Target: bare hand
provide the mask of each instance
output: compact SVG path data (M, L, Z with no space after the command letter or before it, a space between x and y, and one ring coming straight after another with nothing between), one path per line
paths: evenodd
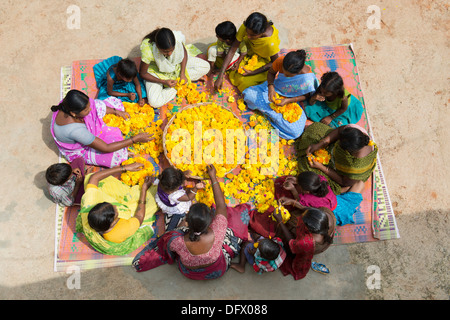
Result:
M203 189L205 188L205 184L202 182L198 182L200 183L196 183L195 186L199 191L199 189Z
M278 201L279 201L280 205L285 206L294 206L296 202L296 200L285 197L281 197Z
M138 102L141 107L145 105L145 103L144 99L140 99L139 102Z
M177 82L176 80L166 80L165 83L166 86L171 87L171 88L176 86Z
M128 93L128 98L132 101L134 101L136 98L136 94L134 93Z
M146 176L143 184L143 187L147 189L150 188L150 187L153 183L155 179L154 177L150 176Z
M274 87L272 86L268 86L268 98L270 102L275 103L275 97L276 93Z
M209 164L211 165L207 165L206 169L207 169L208 174L210 178L216 177L216 170L214 166L215 165Z
M143 133L139 133L133 137L134 142L142 142L144 143L150 141L154 139L153 134L150 134L146 132L141 132Z
M320 122L324 124L329 125L333 119L332 120L331 116L327 116L323 118L322 118Z
M317 144L313 144L309 146L308 146L306 150L306 154L307 156L312 154L316 152L316 151L320 149L320 146Z
M315 96L315 100L323 102L324 100L325 102L325 97L323 95L317 94Z
M325 167L322 163L319 162L312 158L313 159L308 159L308 161L310 165L311 168L320 169L318 170L324 171Z
M125 170L134 172L139 171L143 169L144 169L144 164L135 162L137 163L128 164L122 167L125 169Z
M286 190L290 191L295 189L295 185L290 181L286 180L283 184L283 188Z
M216 80L214 84L214 88L216 92L217 91L221 89L223 84L223 80L222 77L219 76Z

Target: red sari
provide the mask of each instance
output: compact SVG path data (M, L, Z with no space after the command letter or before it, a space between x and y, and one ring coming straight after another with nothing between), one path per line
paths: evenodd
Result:
M250 213L250 219L249 228L266 238L278 236L283 240L287 254L286 259L280 267L280 269L285 276L290 274L297 280L304 278L310 269L315 247L315 243L312 235L305 225L300 215L295 215L294 211L291 211L292 215L290 220L286 224L291 233L295 234L295 238L287 242L281 233L281 230L277 230L277 223L273 221L271 215L275 208L271 207L266 213L260 213L254 210Z

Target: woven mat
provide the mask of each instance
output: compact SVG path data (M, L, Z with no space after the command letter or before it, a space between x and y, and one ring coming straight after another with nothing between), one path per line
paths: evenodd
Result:
M335 245L395 239L400 237L390 199L381 164L382 149L377 160L377 165L372 176L365 184L363 195L363 201L355 214L355 224L337 227L334 241ZM83 269L87 269L129 265L140 248L128 255L120 257L104 255L97 252L92 248L82 234L75 232L75 220L79 210L78 206L67 208L56 206L55 267L55 271L64 271L69 266L76 265ZM343 78L345 87L365 105L354 53L351 45L339 45L322 47L306 48L307 56L307 62L319 79L322 74L328 71L337 71ZM77 89L82 91L92 98L96 98L97 88L92 67L103 59L74 61L72 65L61 68L61 100L69 89ZM243 112L238 109L236 102L229 103L227 99L230 93L234 95L236 101L241 97L227 79L223 82L226 93L211 95L211 100L230 109L245 123L253 113L250 109ZM157 110L155 117L167 122L166 114L172 107L172 112L176 112L179 108L184 106L185 102L177 105L175 100ZM366 109L358 124L366 129L375 141ZM155 235L161 234L164 230L162 214L157 214L157 220L154 225ZM210 92L211 83L198 83L199 91ZM165 167L167 162L162 155L160 161L160 166ZM237 204L235 200L228 198L229 205ZM293 153L293 148L287 148L286 153ZM285 54L291 50L283 49L280 53ZM135 58L136 64L140 62L140 58Z

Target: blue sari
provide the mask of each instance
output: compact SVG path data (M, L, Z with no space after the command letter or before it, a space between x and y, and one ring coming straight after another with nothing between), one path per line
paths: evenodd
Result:
M291 123L283 118L283 115L273 110L270 106L270 102L268 98L268 87L267 81L259 85L250 87L243 91L244 99L250 110L258 110L266 116L276 130L277 129L281 138L289 140L298 138L303 132L307 118L305 112L303 112L300 118L295 122ZM314 73L299 74L292 77L286 77L280 72L274 82L274 90L280 95L289 98L305 95L311 92L315 92L319 84L319 82Z
M111 77L114 81L113 87L113 91L124 93L135 93L137 98L133 101L126 97L115 97L125 102L133 102L137 103L139 99L136 88L133 81L132 82L118 81L113 68L122 58L118 56L113 56L93 66L94 75L96 80L97 86L99 90L98 94L97 99L103 100L109 97L107 90L107 74L109 73ZM147 95L144 83L142 79L138 73L137 77L140 82L141 86L141 92L142 98L146 98Z

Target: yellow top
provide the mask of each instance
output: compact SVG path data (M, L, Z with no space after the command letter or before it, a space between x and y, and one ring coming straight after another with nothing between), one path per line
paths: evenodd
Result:
M133 235L139 228L140 224L138 218L133 217L129 219L119 219L118 221L111 231L103 234L104 239L112 242L119 243L123 242L129 237Z

